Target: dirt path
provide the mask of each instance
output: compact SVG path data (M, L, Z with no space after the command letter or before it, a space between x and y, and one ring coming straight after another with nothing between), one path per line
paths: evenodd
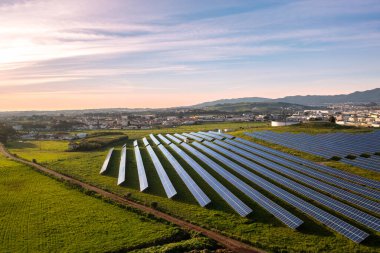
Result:
M79 185L85 189L93 191L105 197L122 204L127 205L140 210L144 212L152 214L159 218L164 219L183 228L183 229L196 231L201 233L206 236L216 241L227 248L235 252L248 253L263 253L264 251L252 247L246 244L236 240L227 237L221 234L201 227L182 220L171 216L165 213L161 212L149 207L134 202L123 198L116 194L108 192L102 189L80 181L78 180L42 166L20 158L16 157L8 152L4 146L0 142L0 153L9 158L17 162L19 162L29 166L31 166L38 170L48 174L57 178L65 180L71 183Z

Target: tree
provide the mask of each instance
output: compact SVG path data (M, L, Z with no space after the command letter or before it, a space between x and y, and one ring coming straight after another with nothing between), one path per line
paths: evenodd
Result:
M0 142L6 143L10 137L16 135L16 131L10 126L7 125L3 123L0 123Z
M331 115L329 118L329 122L334 123L336 123L336 118L335 117Z

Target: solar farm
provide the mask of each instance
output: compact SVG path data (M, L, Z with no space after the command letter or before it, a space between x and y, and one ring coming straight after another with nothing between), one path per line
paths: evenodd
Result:
M335 157L339 158L341 162L376 172L380 172L380 131L375 131L368 133L357 134L347 133L333 133L312 135L303 133L299 134L285 133L277 133L270 131L259 131L252 133L245 133L249 136L262 140L305 152L328 159Z
M258 205L275 219L291 230L296 230L309 224L304 217L318 223L356 243L362 243L372 234L380 233L380 181L374 180L285 153L248 140L224 133L212 131L201 131L199 132L149 135L133 142L134 155L127 156L125 144L121 150L117 179L114 183L121 187L131 179L126 177L128 170L137 170L140 192L147 192L152 183L146 170L146 161L151 162L168 199L176 200L181 191L175 187L175 180L168 171L166 164L170 165L200 207L208 209L216 197L222 199L237 216L250 218L255 216L255 208L245 200L248 199ZM105 176L110 169L114 148L108 151L100 171ZM337 149L340 145L324 149L324 157L350 152L346 149ZM246 133L251 136L269 141L268 132L256 134ZM376 153L376 143L372 144L363 152ZM302 145L302 140L292 142L286 137L282 145L296 143ZM360 154L360 139L354 139L359 144L351 151ZM367 142L380 134L366 134ZM216 195L211 195L204 189L206 184ZM126 166L128 160L132 160L136 166ZM141 147L146 150L145 157L140 151ZM317 152L317 148L311 145L310 150Z

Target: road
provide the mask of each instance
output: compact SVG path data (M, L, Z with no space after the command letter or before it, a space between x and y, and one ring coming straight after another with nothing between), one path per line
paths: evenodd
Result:
M92 185L83 182L71 177L67 176L38 164L16 157L10 153L4 146L4 145L0 143L0 153L9 158L15 161L32 167L42 172L59 179L62 179L73 184L78 185L85 189L93 191L99 194L104 197L112 200L121 204L126 205L131 207L153 215L158 218L160 218L177 225L186 230L192 230L200 233L216 241L228 249L235 252L244 253L264 253L264 251L253 247L237 240L232 239L221 234L217 232L206 229L188 222L169 215L152 208L126 199L116 194L108 192L102 189Z

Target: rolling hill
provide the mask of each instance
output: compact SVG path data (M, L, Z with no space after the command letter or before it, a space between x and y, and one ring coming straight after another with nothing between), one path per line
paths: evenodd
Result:
M370 103L368 102L380 103L380 88L364 91L357 91L349 94L333 95L320 95L292 96L288 96L281 98L274 99L257 97L250 97L230 99L224 99L202 103L193 106L196 108L200 108L213 106L223 104L247 103L268 102L282 102L303 105L324 105L334 103Z

